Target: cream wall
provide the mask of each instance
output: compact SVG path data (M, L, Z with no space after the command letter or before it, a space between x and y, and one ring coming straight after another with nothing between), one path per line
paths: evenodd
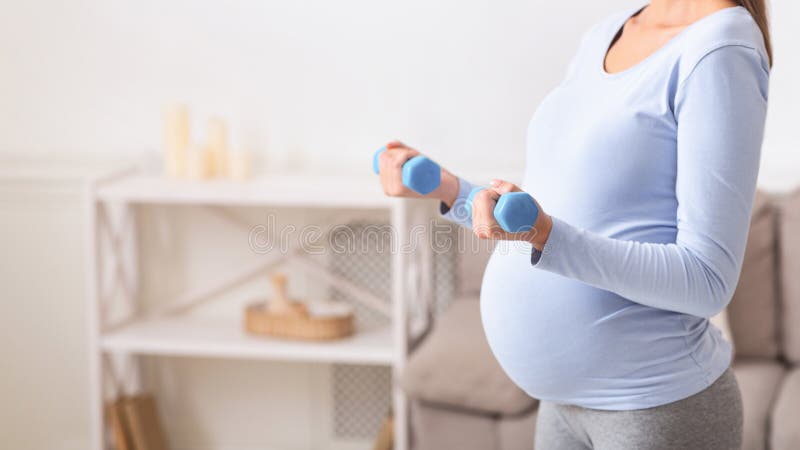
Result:
M797 25L800 18L800 3L790 0L772 0L773 41L775 57L775 65L771 75L769 107L759 183L765 188L782 190L794 188L800 184L800 134L798 130L798 113L797 108L800 103L800 41L800 30Z
M20 449L83 449L87 441L85 317L84 313L80 189L83 175L116 163L156 154L160 141L160 112L165 102L182 99L192 106L198 139L203 139L202 124L213 113L231 122L236 144L255 150L268 170L363 172L368 169L370 152L387 138L400 137L424 149L459 172L516 173L522 162L524 129L538 102L559 80L584 28L609 12L642 2L617 0L605 2L510 0L505 2L440 0L374 1L243 1L54 1L5 2L0 21L0 223L0 269L1 354L6 362L0 382L0 441ZM794 109L800 102L800 32L796 26L800 13L797 1L773 1L776 57L761 177L762 186L781 190L797 185L800 178L800 146ZM201 361L177 364L176 371L187 371L187 388L198 387L197 395L174 403L180 427L190 428L195 406L237 397L237 411L259 411L257 402L232 386L218 394L215 379L229 377L248 387L260 376L294 380L283 390L302 400L287 412L295 425L284 433L311 432L323 406L307 394L322 384L319 369L301 365L234 365L227 370ZM222 413L200 417L214 429L192 441L187 430L179 442L186 448L305 448L317 442L314 437L265 436ZM21 167L37 169L30 177L20 181ZM489 149L493 160L478 158Z
M517 168L523 161L524 129L537 104L561 77L583 29L607 13L643 2L630 0L595 2L414 0L399 2L358 0L252 1L53 1L9 2L0 18L0 149L4 154L61 160L89 158L116 159L158 149L160 142L160 111L165 101L182 100L192 105L197 124L196 139L203 139L202 127L208 115L217 114L231 120L237 142L261 153L267 165L276 170L292 167L363 170L367 154L389 137L403 137L458 170ZM794 24L800 15L798 2L775 0L774 5L776 64L761 184L784 188L796 181L791 175L800 172L800 140L793 124L800 91L793 82L800 74L800 37ZM496 156L490 161L478 156L487 148Z
M560 78L584 28L607 13L635 1L587 2L578 10L574 2L417 0L398 2L358 0L254 1L95 1L59 2L37 0L14 3L0 19L0 53L4 54L0 88L0 148L12 154L62 159L88 157L117 158L159 148L161 107L169 100L185 100L192 106L199 129L210 113L229 118L238 141L264 154L267 165L276 170L291 166L357 171L366 170L371 152L390 137L403 137L456 168L517 167L522 160L523 131L537 103ZM499 157L487 163L476 156L488 148Z
M88 409L84 406L88 395L86 377L88 364L86 345L82 266L77 262L82 260L82 215L79 191L74 183L12 183L4 180L0 185L0 246L2 253L0 260L0 352L3 360L0 378L0 398L4 399L0 408L0 442L4 448L55 450L78 450L87 447Z

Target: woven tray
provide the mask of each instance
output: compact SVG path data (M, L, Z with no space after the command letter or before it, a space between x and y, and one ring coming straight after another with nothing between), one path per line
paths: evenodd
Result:
M318 318L300 315L296 316L270 313L262 301L248 306L245 313L245 330L250 333L282 337L315 340L327 340L340 338L352 335L354 331L353 315L349 314L345 316L327 316Z
M244 327L247 332L255 334L311 340L331 340L352 335L354 331L354 314L349 310L323 308L321 313L318 308L310 308L304 303L288 299L286 292L286 278L280 274L272 278L276 296L268 301L261 301L248 305L245 311Z

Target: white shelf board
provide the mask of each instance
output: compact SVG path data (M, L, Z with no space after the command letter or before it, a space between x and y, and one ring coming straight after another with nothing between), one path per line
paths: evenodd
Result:
M303 341L256 336L245 333L241 321L227 318L188 317L182 316L174 318L161 318L136 322L101 336L99 345L104 351L123 353L172 356L275 360L303 362L313 362L391 365L395 358L390 326L375 329L359 330L351 337L329 341Z
M224 180L191 180L173 179L162 176L132 174L102 183L95 188L95 198L101 201L158 204L191 204L257 206L277 206L338 208L390 208L395 200L384 195L376 176L310 175L269 175L245 181Z

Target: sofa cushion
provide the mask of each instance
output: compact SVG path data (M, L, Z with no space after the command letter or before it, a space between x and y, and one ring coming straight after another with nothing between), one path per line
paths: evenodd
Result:
M773 201L768 194L758 192L754 202L751 224L741 273L737 288L728 308L728 317L737 356L774 358L779 354L777 314L778 307L775 264L776 258L775 241L776 237L775 226L776 215Z
M786 376L778 393L774 410L772 416L772 422L770 442L770 448L773 450L791 450L800 449L800 368L795 368Z
M800 363L800 189L784 197L780 212L780 230L782 301L781 308L782 324L781 329L784 357L794 363Z
M774 360L755 358L748 358L744 359L737 359L733 367L742 396L744 421L743 426L743 439L742 450L762 450L766 448L766 442L768 434L769 417L780 383L785 371L782 365Z
M491 414L518 414L532 407L536 402L514 384L503 371L491 352L483 331L480 317L479 302L476 298L456 300L439 318L430 334L410 357L400 381L403 387L410 396L431 403Z
M445 449L474 450L498 450L496 432L497 422L494 417L482 414L471 413L430 404L423 401L416 400L411 402L411 426L413 446L413 450L441 450Z

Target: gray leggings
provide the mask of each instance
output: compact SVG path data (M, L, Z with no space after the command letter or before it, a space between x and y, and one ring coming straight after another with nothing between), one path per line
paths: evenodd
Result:
M742 409L741 396L737 382L729 367L715 382L701 392L679 401L651 408L625 411L612 411L589 409L577 406L541 402L537 419L535 445L536 450L652 450L685 449L722 450L740 449L742 438Z

